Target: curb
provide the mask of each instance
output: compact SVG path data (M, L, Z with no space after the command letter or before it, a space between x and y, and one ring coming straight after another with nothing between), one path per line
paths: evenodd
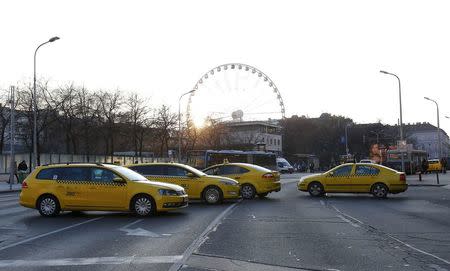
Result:
M13 189L11 190L0 190L0 194L7 193L19 192L22 190L20 189Z

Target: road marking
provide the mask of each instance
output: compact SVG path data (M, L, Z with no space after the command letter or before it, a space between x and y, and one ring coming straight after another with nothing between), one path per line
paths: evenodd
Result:
M207 239L207 235L212 231L217 228L225 216L229 214L236 205L242 201L243 200L239 200L239 201L234 203L231 205L216 217L207 227L191 244L184 252L181 259L173 264L170 268L169 271L177 271L186 263L188 259L196 249L198 249Z
M0 203L0 208L4 209L8 207L15 206L19 207L20 206L18 202L8 202L6 203Z
M341 218L342 220L348 223L352 226L356 228L358 228L361 226L359 225L354 223L348 219L341 215L337 215L337 217Z
M0 251L2 251L9 248L36 240L41 238L44 237L57 233L73 228L98 220L104 218L102 217L98 217L86 221L75 224L49 232L32 237L19 242L14 243L3 247L0 247Z
M0 268L15 267L31 267L58 266L75 266L98 265L109 265L132 264L145 264L168 263L174 263L178 261L182 258L182 255L176 255L174 256L159 256L137 257L133 256L123 257L104 257L82 258L64 258L60 259L40 260L0 260Z
M137 236L142 236L146 237L159 238L165 236L171 236L171 234L160 234L146 230L141 228L131 229L127 228L144 220L142 219L138 219L140 220L135 221L124 226L118 229L121 231L127 232L126 233L126 235Z
M411 245L396 238L389 234L387 234L388 237L402 244L407 247L416 251L434 258L443 262L450 265L450 261L446 260L435 255L422 250L415 247Z
M413 246L403 241L402 241L395 237L387 233L385 233L387 237L413 250L423 254L434 258L447 264L450 264L450 261L447 260L428 252L424 251ZM352 224L352 226L356 225L357 227L361 227L357 224L352 222L348 219L343 216L345 216L350 218L353 220L357 221L359 224L364 225L364 223L357 219L341 211L337 208L335 206L331 205L332 208L342 215L338 215L338 217L351 224Z

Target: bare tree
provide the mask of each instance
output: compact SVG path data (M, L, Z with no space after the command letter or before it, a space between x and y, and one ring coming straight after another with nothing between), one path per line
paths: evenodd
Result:
M166 157L169 149L169 142L172 138L172 134L176 126L178 120L177 115L171 112L169 107L163 104L158 110L156 116L154 120L154 127L156 131L156 135L158 140L160 144L159 153L161 156Z
M113 157L115 149L115 142L114 138L115 134L118 130L117 128L121 115L121 108L123 104L123 97L119 90L113 92L99 91L96 95L96 103L97 107L98 119L102 125L101 132L102 130L105 141L105 153L110 156Z
M144 141L145 133L145 125L148 120L149 107L145 103L145 99L140 96L136 93L130 93L127 98L126 105L126 110L124 114L124 122L131 126L131 133L132 145L135 156L142 156L143 145Z

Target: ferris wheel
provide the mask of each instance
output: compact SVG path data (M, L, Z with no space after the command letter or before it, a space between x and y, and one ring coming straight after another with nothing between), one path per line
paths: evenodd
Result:
M271 78L260 70L250 65L239 63L230 63L218 66L210 70L206 73L197 81L190 94L188 99L186 117L190 120L197 126L201 126L207 118L222 121L256 120L281 119L285 118L285 106L280 92Z

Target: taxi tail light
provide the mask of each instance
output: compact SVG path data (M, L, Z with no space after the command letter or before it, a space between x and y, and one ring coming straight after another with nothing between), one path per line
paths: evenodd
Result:
M22 186L22 189L28 188L28 186L25 180L24 183L23 181L21 188Z
M402 173L401 175L400 173L400 181L406 181L406 175Z
M275 177L275 175L274 174L269 172L270 173L266 173L263 175L261 176L265 179L270 179Z

